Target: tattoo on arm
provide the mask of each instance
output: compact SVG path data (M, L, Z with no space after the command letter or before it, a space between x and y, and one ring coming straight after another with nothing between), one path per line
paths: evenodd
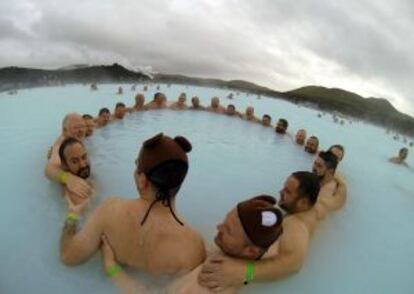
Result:
M77 231L77 222L75 221L70 220L66 220L63 228L60 242L61 246L61 250L64 250L66 246L67 247L69 242L76 233Z

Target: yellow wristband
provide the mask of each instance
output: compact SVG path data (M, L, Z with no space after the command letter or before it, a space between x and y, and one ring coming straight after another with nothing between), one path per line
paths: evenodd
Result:
M59 182L63 184L66 184L67 178L69 174L69 173L64 171L60 171L59 174Z
M68 213L66 219L67 220L73 221L75 222L79 221L80 217L77 214L73 213Z
M122 268L117 264L115 264L111 266L107 271L107 273L108 277L113 278L115 278L122 270Z

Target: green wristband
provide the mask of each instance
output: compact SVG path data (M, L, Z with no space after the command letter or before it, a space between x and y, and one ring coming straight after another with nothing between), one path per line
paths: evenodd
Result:
M122 268L117 264L113 265L107 270L107 273L106 271L108 277L113 278L117 276L122 270Z
M248 262L247 264L246 271L246 275L244 284L246 285L250 282L253 281L254 277L254 262Z
M63 184L66 184L67 178L69 174L69 173L64 171L60 171L59 174L59 182Z
M68 213L66 219L67 220L76 222L79 221L80 217L77 214L73 213Z

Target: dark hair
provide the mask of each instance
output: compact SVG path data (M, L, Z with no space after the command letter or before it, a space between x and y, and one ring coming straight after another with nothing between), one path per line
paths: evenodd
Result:
M310 172L304 171L297 171L299 172L295 172L291 175L299 181L298 192L300 196L300 197L308 199L312 206L316 203L319 194L320 188L320 181L318 176Z
M271 120L271 116L267 114L266 114L262 116L264 117L262 118L269 118L267 119Z
M336 145L332 145L328 150L328 151L332 151L333 147L334 148L340 149L343 155L342 157L344 157L345 153L345 150L343 146L338 144L334 144Z
M81 144L83 146L82 142L74 138L66 138L61 144L58 151L59 156L62 163L67 164L66 158L64 156L64 152L66 148L77 143Z
M316 136L312 136L308 138L308 140L311 139L315 139L318 143L319 145L319 140Z
M83 117L81 118L86 119L93 119L93 117L89 114L85 114L81 116Z
M164 206L169 207L170 211L174 218L179 224L184 225L178 218L175 214L171 207L171 200L175 197L179 190L185 178L188 171L188 163L181 160L169 160L157 166L148 172L146 174L147 178L156 189L157 191L155 197L156 198L151 204L143 218L141 222L141 227L145 223L153 206L154 206L156 202L161 202Z
M323 159L328 169L332 169L334 170L336 169L338 164L338 160L336 156L330 151L320 151L318 155L319 157Z
M285 127L286 128L288 128L288 121L286 119L282 118L278 120L280 121L279 122L283 124Z
M399 152L405 151L408 152L408 148L404 147L402 148L401 148Z
M231 108L235 109L235 106L232 104L230 104L229 103L228 108L231 107Z
M161 92L158 92L154 94L154 100L160 96L161 95L165 95Z
M99 116L100 116L105 113L111 114L110 113L110 112L108 108L101 108L99 111Z
M126 107L124 103L120 102L118 102L115 107L115 109L119 108L120 107Z

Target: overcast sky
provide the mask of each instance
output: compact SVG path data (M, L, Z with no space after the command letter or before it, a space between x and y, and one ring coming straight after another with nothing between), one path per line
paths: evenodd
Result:
M278 0L207 0L203 1L109 0L0 0L0 67L12 65L51 68L80 63L95 64L109 64L117 62L127 66L147 66L158 72L173 73L228 79L243 79L283 91L311 84L342 88L366 96L385 97L401 111L414 115L414 56L414 1L362 0L333 1L311 0L306 1Z

